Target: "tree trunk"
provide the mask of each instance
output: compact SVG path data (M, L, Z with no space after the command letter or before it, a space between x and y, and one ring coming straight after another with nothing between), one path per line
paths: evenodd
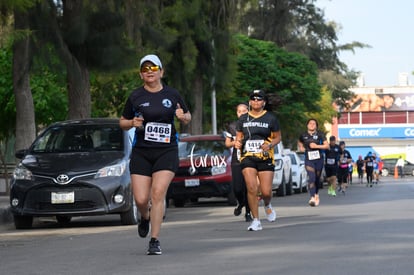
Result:
M82 66L78 63L74 57L73 57L70 62L66 62L67 73L68 91L68 100L69 104L68 111L68 118L70 119L89 118L91 113L91 102L90 89L89 72L87 68Z
M51 15L50 25L53 32L52 36L54 36L57 50L62 59L65 64L67 73L68 103L69 101L68 112L68 119L89 118L91 113L91 104L90 87L89 72L84 62L77 57L74 53L72 53L63 37L64 37L64 33L58 23L57 13L56 12L57 8L54 1L50 1L50 6L53 11ZM74 21L78 19L82 12L82 5L83 1L78 0L63 1L64 7L64 15L62 20L65 22L64 25L70 26Z
M194 110L192 111L191 132L191 133L195 135L198 134L203 134L203 116L202 118L203 112L203 83L201 74L198 74L194 81Z
M35 118L33 98L30 87L29 74L31 55L29 50L30 40L29 38L23 38L23 39L15 41L13 48L13 87L16 105L16 135L15 150L28 148L33 141L36 135ZM27 13L15 10L14 14L15 26L15 30L23 30L29 28L28 17Z

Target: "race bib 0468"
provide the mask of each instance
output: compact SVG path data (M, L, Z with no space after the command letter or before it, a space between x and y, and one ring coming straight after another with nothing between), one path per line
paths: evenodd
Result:
M148 141L164 143L170 143L171 137L171 130L172 128L171 124L163 123L150 122L146 124L145 129L145 134L144 139Z

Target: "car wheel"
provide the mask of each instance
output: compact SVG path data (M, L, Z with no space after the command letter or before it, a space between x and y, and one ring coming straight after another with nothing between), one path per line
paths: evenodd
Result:
M56 219L60 226L68 226L68 225L70 222L72 218L73 217L69 216L59 215L60 216L56 216Z
M277 190L276 194L277 196L281 196L282 197L286 195L286 185L285 180L283 175L282 180L282 181Z
M300 194L301 193L303 188L302 185L302 178L301 175L298 183L298 188L294 189L294 193L296 194Z
M389 175L389 172L387 168L383 168L381 172L381 175L386 177L387 176Z
M31 216L22 216L14 215L14 224L16 229L30 229L32 226L33 221L33 217Z
M185 200L183 199L174 199L174 203L175 207L184 207L185 203Z
M131 195L130 200L132 201L131 206L129 210L120 214L121 222L124 225L133 225L138 223L139 219L139 211L132 194Z
M307 184L306 182L303 186L302 184L302 191L303 193L307 193L308 189L307 188Z
M292 178L291 173L289 179L289 180L287 184L286 185L286 195L288 195L289 196L293 194L293 189Z

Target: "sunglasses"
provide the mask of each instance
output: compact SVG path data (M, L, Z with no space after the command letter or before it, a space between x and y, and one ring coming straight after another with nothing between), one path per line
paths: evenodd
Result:
M142 72L140 73L156 72L160 70L160 67L158 66L145 66L143 67L142 67L140 71Z
M265 99L263 97L257 96L254 96L250 97L250 100L255 101L262 101Z

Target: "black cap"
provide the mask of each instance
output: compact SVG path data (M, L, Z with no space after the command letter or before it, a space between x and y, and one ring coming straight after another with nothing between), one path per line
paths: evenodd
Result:
M339 145L345 145L345 142L344 141L340 141Z
M336 137L334 136L330 136L329 140L331 141L335 141L336 139Z
M266 95L264 91L262 90L255 90L251 92L249 96L249 98L256 97L260 97L264 99L265 99Z

